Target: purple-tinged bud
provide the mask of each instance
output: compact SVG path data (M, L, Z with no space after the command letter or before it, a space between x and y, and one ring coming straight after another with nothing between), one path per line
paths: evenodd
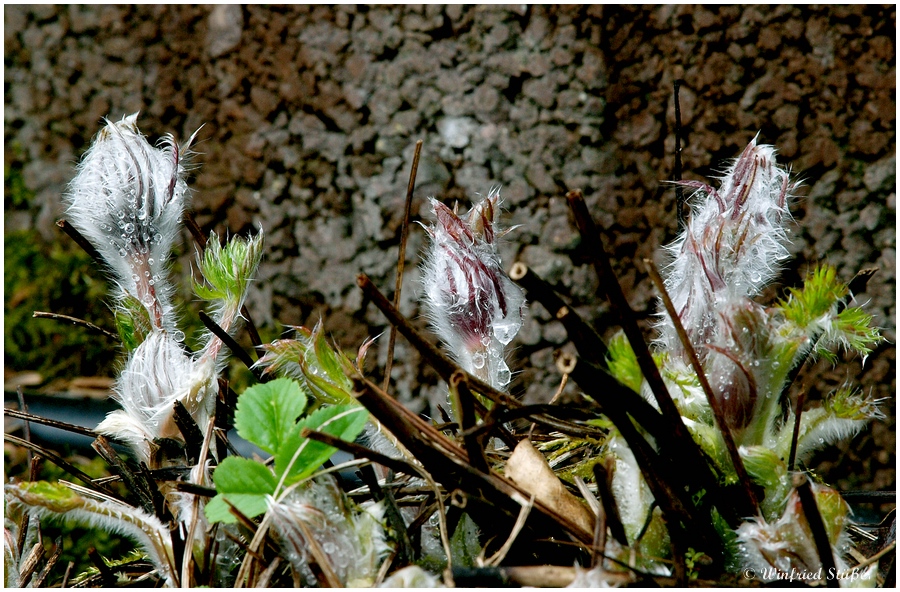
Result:
M759 362L771 352L762 351L768 329L759 306L751 300L776 275L778 263L788 256L785 224L790 219L786 204L794 187L789 180L789 173L775 163L775 148L757 144L755 138L726 172L718 190L699 182L686 181L681 184L696 189L690 220L685 231L668 249L674 258L666 271L666 288L730 424L733 428L746 426L760 409L760 397L767 400L775 396L770 390L771 369L760 367ZM660 326L659 346L673 356L687 362L685 351L668 316L663 316Z
M525 303L524 294L503 272L497 248L497 239L505 233L498 233L494 226L500 203L499 190L495 189L462 218L435 199L431 201L436 223L427 230L432 239L424 266L424 303L433 328L458 363L468 372L498 388L505 388L510 380L510 371L504 359L504 350L522 326Z

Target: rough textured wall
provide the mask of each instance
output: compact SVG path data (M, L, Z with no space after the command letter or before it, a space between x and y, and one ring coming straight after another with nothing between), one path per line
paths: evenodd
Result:
M203 228L239 233L260 225L267 232L268 252L249 308L258 323L301 324L325 317L327 327L348 349L385 327L379 312L364 304L355 285L355 274L366 271L386 292L393 286L401 214L413 144L425 141L413 211L414 219L423 219L427 195L468 205L470 197L499 183L514 231L503 261L523 260L558 287L579 312L600 324L604 307L596 301L597 281L582 254L562 196L568 188L582 187L596 219L608 228L624 286L636 310L652 310L652 291L633 259L652 256L674 234L673 192L663 181L672 177L674 152L672 82L682 77L685 177L710 177L758 132L807 182L794 206L793 255L783 277L791 285L816 261L829 261L846 280L866 265L880 268L864 296L890 341L895 342L895 10L894 6L638 7L406 7L5 6L5 165L18 170L37 197L29 207L5 213L6 229L34 226L53 239L53 221L62 214L58 197L103 116L116 119L140 109L142 130L155 137L170 131L183 140L200 127L193 207ZM521 372L516 385L530 401L550 396L559 378L551 371L551 353L566 340L561 326L534 304L510 363ZM859 373L859 363L817 366L807 375L813 390L827 388L858 374L867 386L888 397L894 393L895 349L885 344ZM888 403L891 420L855 440L846 454L858 460L862 480L881 487L893 482L893 404ZM419 370L402 338L394 376L400 396L407 401L421 388L437 394L435 374ZM403 312L417 319L417 269L410 265L404 286ZM407 260L415 264L424 233L413 228Z

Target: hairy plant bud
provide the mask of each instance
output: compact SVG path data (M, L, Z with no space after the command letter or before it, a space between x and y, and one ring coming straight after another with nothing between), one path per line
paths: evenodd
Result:
M147 309L153 327L174 330L168 283L165 279L164 263L178 234L187 192L181 155L186 148L179 148L170 135L164 138L159 148L152 147L136 126L137 112L116 123L109 122L97 135L78 168L78 174L71 183L66 197L70 222L97 250L105 260L122 292L120 299L130 294Z
M766 328L765 316L751 300L776 275L778 262L788 257L785 223L789 218L787 202L793 189L788 171L776 165L774 146L757 145L755 138L725 173L718 190L700 182L686 181L681 184L697 189L689 223L685 231L668 249L674 257L666 272L666 288L683 325L704 367L732 427L746 426L763 405L780 394L768 389L770 368L760 368L758 360L766 358L757 343ZM687 362L686 354L670 319L665 315L660 324L659 344L672 355Z
M505 388L510 381L510 371L504 359L504 350L522 326L525 303L524 292L503 273L496 240L504 233L498 233L494 226L500 202L499 190L494 189L462 218L437 200L431 201L436 220L435 225L426 229L432 238L424 266L424 303L433 328L457 362L468 372L498 388Z

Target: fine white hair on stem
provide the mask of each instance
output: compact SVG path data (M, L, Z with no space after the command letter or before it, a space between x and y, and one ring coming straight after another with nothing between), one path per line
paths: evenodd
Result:
M185 170L184 159L193 136L184 146L179 146L170 135L165 137L154 148L136 126L136 112L116 123L107 120L106 125L97 135L82 160L65 196L68 207L67 214L71 223L97 250L104 259L120 291L117 297L133 296L146 308L154 328L173 331L175 323L171 303L171 287L166 278L165 262L178 235L188 190L184 177Z

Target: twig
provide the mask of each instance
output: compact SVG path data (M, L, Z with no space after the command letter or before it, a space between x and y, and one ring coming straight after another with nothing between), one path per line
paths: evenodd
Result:
M401 236L398 256L397 273L393 305L399 310L402 281L405 264L405 255L409 229L409 223L412 201L420 155L423 144L423 140L417 140L408 182L403 221L401 228ZM390 330L383 388L386 392L389 388L397 330L393 324Z
M798 394L795 409L795 420L793 428L791 444L788 463L788 472L793 471L795 465L798 441L801 424L801 417L806 396L805 390L801 390Z
M197 424L184 405L180 400L176 400L173 405L174 409L173 418L185 441L185 448L189 461L194 462L199 458L202 445L204 441L204 436Z
M77 230L64 219L61 219L56 222L57 226L78 244L102 269L108 269L108 265L104 259L88 240Z
M464 446L473 467L482 472L488 473L490 468L485 455L482 439L477 436L465 431L475 427L476 421L474 404L475 398L469 388L465 373L455 372L448 383L451 396L457 400L456 406L459 411L461 427L464 431L463 439Z
M522 262L515 262L510 270L509 277L523 287L531 299L540 302L549 313L563 324L569 338L575 345L582 357L596 364L604 364L607 351L607 347L595 330L582 319L574 310L567 306L550 285Z
M392 458L365 447L352 442L345 441L328 434L304 428L301 433L301 437L307 438L318 441L353 455L358 458L365 458L371 461L382 465L396 471L411 475L417 474L416 470L406 462L402 460Z
M254 362L250 356L236 341L231 335L216 323L204 312L200 310L199 317L204 326L208 329L226 345L231 351L254 375L259 382L265 382L269 380L258 368L254 368Z
M54 544L54 551L41 571L35 579L31 582L30 586L33 588L40 588L44 587L44 583L50 572L56 564L63 550L62 543L62 538L58 537Z
M673 175L675 183L676 207L678 226L679 231L683 231L686 226L686 219L684 213L684 208L685 200L683 187L681 185L683 168L681 154L682 150L681 143L682 128L681 125L681 112L679 96L680 86L685 82L681 79L675 79L674 84L675 132L675 159Z
M580 189L567 193L568 200L587 251L590 255L601 286L618 318L638 361L642 372L656 399L662 413L685 448L684 452L689 454L688 462L703 460L698 447L690 436L678 410L667 389L638 326L633 312L613 271L601 237L588 210ZM699 488L712 483L712 477L708 470L703 472L704 463L699 465L699 472L704 473L704 479L695 486Z
M111 332L85 320L63 314L39 311L33 311L33 318L43 318L70 322L76 325L79 325L106 336L110 338L118 340L118 336Z
M828 535L814 496L809 479L805 475L795 474L793 478L793 485L797 490L803 511L809 525L822 565L827 587L834 588L839 588L839 580L835 577L837 573L834 557Z
M73 465L51 451L25 440L9 434L5 434L4 439L6 442L26 448L35 452L60 467L73 476L84 482L87 487L113 497L121 501L121 498L112 491L103 486L96 483L86 474Z
M144 480L140 479L127 465L119 456L117 452L111 446L108 439L104 436L99 434L91 446L110 467L124 481L127 486L128 490L138 497L138 502L146 512L153 514L155 510L152 497L146 489Z
M751 516L759 513L758 502L752 488L750 479L739 453L729 426L723 409L713 391L691 341L685 329L655 265L651 259L642 259L652 281L659 292L666 310L705 394L719 430L746 498L743 504Z
M671 397L639 328L634 312L630 307L614 272L602 238L588 210L581 191L574 190L567 193L567 197L586 250L590 257L600 282L613 311L617 316L634 353L646 381L657 401L660 410L673 436L667 440L673 445L661 447L661 452L667 456L672 463L679 462L684 468L682 481L693 497L705 489L707 496L701 496L700 503L709 512L714 505L727 514L725 518L736 522L739 517L732 506L724 499L721 490L703 453L688 431L677 407ZM709 548L715 555L720 554L712 549L721 550L721 544L710 541L713 546ZM700 523L709 523L709 517L700 519Z
M9 408L4 408L4 415L10 417L24 420L26 423L31 422L56 428L91 437L96 437L97 434L92 429L77 425L50 419L35 415L27 412Z
M61 588L66 588L68 583L69 578L71 574L71 572L75 565L74 561L69 561L61 583Z
M864 561L853 567L839 573L838 580L847 579L854 571L872 564L879 560L882 557L896 548L896 541L892 541L882 549Z

